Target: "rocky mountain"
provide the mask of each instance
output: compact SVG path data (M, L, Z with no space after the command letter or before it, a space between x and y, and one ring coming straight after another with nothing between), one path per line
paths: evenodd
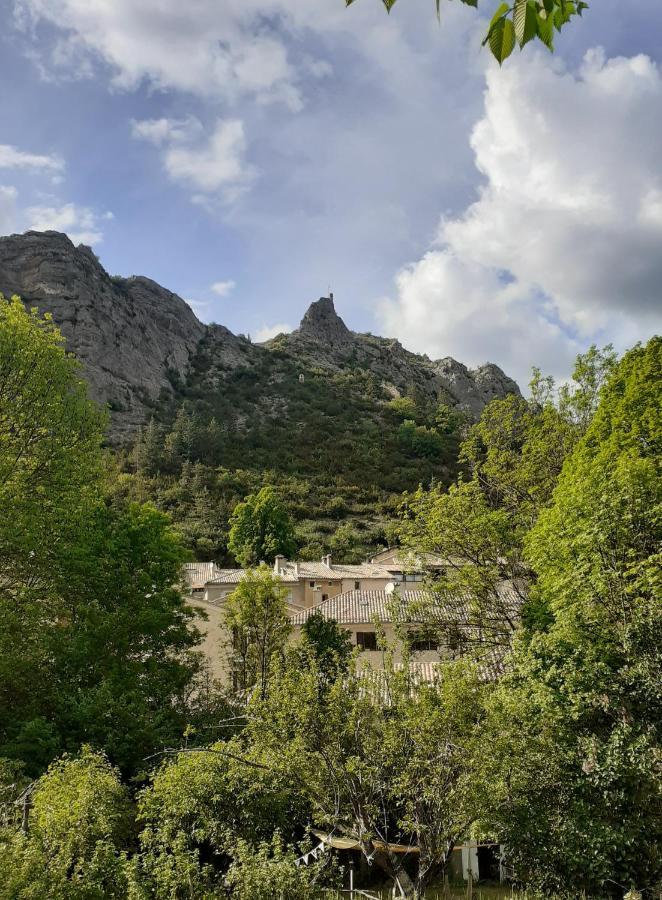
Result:
M121 442L158 408L193 393L198 397L227 391L242 378L262 379L255 406L263 405L268 414L287 415L288 398L273 388L284 377L272 361L286 359L303 370L326 371L332 375L349 371L367 373L381 385L385 398L413 394L434 401L443 401L475 418L490 399L520 392L516 384L491 362L473 371L450 357L435 361L408 351L396 340L351 332L335 311L332 296L321 298L310 306L297 330L258 346L218 325L203 326L183 299L146 277L111 278L89 247L75 246L64 233L35 231L0 238L0 292L8 296L18 293L26 304L51 313L65 336L68 347L81 359L95 399L110 406L112 438Z
M37 307L41 313L50 312L66 338L67 346L81 359L94 398L110 407L114 436L121 436L132 431L145 419L149 405L171 389L172 374L185 378L192 357L206 329L181 298L145 277L120 278L109 276L91 249L83 245L75 247L66 235L48 230L0 238L0 292L7 296L18 294L27 306Z
M492 399L511 393L519 394L518 385L493 363L487 363L473 370L450 357L434 361L423 355L413 353L405 349L398 340L351 332L335 311L332 295L312 303L297 330L277 340L278 346L287 347L290 353L308 361L338 371L349 367L365 369L379 376L390 396L399 396L415 391L431 400L441 400L464 411L472 418L478 418L485 405Z

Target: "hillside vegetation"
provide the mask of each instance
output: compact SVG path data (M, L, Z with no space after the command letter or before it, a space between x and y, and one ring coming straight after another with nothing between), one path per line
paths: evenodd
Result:
M120 454L121 486L129 495L151 499L170 513L197 557L227 559L227 520L234 505L248 493L270 483L277 487L297 525L299 547L303 557L316 558L327 552L337 553L350 562L389 542L389 523L397 508L402 492L435 482L449 484L457 470L460 432L467 417L412 388L412 397L394 398L375 375L358 366L335 371L296 358L285 346L248 357L246 365L210 375L213 342L203 343L187 383L177 384L175 396L155 407L152 421L140 432L132 451Z

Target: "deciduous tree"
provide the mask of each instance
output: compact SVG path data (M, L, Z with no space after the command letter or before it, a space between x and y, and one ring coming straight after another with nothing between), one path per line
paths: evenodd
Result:
M286 509L280 501L274 489L270 487L264 487L256 494L252 494L236 506L231 517L228 546L230 551L240 565L253 566L265 561L272 563L276 555L291 556L295 550L294 530Z
M267 693L271 668L274 657L282 656L292 628L285 600L287 592L281 581L267 566L248 571L226 602L225 620L230 636L227 652L235 690L244 696L255 687L263 699Z
M495 697L493 738L488 738L499 771L488 776L497 803L492 822L513 855L522 877L546 887L606 895L623 891L621 886L653 889L662 876L658 847L662 834L662 701L662 576L662 488L659 398L662 382L662 341L659 337L629 352L609 378L590 426L564 466L551 506L542 512L526 543L527 556L538 577L531 601L538 609L516 646L511 671Z

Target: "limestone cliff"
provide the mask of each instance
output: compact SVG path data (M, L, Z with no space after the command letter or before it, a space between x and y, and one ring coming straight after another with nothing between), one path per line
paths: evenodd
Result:
M287 366L329 370L335 373L364 371L378 377L385 397L410 394L448 403L475 419L489 400L519 391L518 386L491 362L472 370L451 358L434 361L405 349L397 340L352 332L336 313L332 295L311 303L297 331L257 345L219 325L203 326L183 299L146 277L110 277L89 247L75 247L66 235L51 231L0 237L0 294L21 296L26 305L51 313L66 338L68 348L81 359L95 399L109 405L111 417L110 440L123 441L155 411L164 410L163 401L194 395L203 406L213 407L220 394L226 396L228 408L225 418L233 418L235 393L251 380L259 387L254 405L239 416L245 427L259 424L261 419L279 417L287 421L290 402L287 386Z
M405 349L397 339L390 339L350 331L336 312L332 295L312 303L302 320L298 329L291 334L266 343L287 348L292 355L298 356L312 363L338 371L351 367L363 368L377 375L392 396L414 393L447 403L462 410L472 418L477 419L485 405L493 399L502 397L509 393L520 394L518 386L494 363L486 363L473 370L450 357L434 361L425 356L413 353Z
M66 338L67 347L81 359L94 398L110 407L112 437L118 437L132 431L145 419L151 404L157 401L163 391L170 392L172 374L185 379L190 360L206 330L182 299L146 277L110 278L91 249L83 245L75 247L66 235L50 231L45 233L33 232L0 238L0 292L8 296L19 294L27 306L36 306L43 313L50 312Z

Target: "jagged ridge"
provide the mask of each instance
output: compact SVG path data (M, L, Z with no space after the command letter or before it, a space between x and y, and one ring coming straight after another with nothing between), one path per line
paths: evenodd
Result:
M0 291L6 295L19 294L26 304L51 313L65 336L68 346L82 361L94 397L111 408L111 437L121 440L131 434L161 402L175 396L193 372L212 392L222 390L229 375L243 369L260 369L265 356L279 350L305 365L326 368L335 372L364 370L377 377L390 397L413 392L433 400L444 400L477 418L487 401L520 390L496 365L489 363L473 371L450 357L436 362L405 350L398 341L350 331L335 310L332 294L312 303L295 332L256 346L221 326L204 326L183 299L146 277L119 278L109 276L89 246L74 246L66 235L54 232L32 232L0 238Z

